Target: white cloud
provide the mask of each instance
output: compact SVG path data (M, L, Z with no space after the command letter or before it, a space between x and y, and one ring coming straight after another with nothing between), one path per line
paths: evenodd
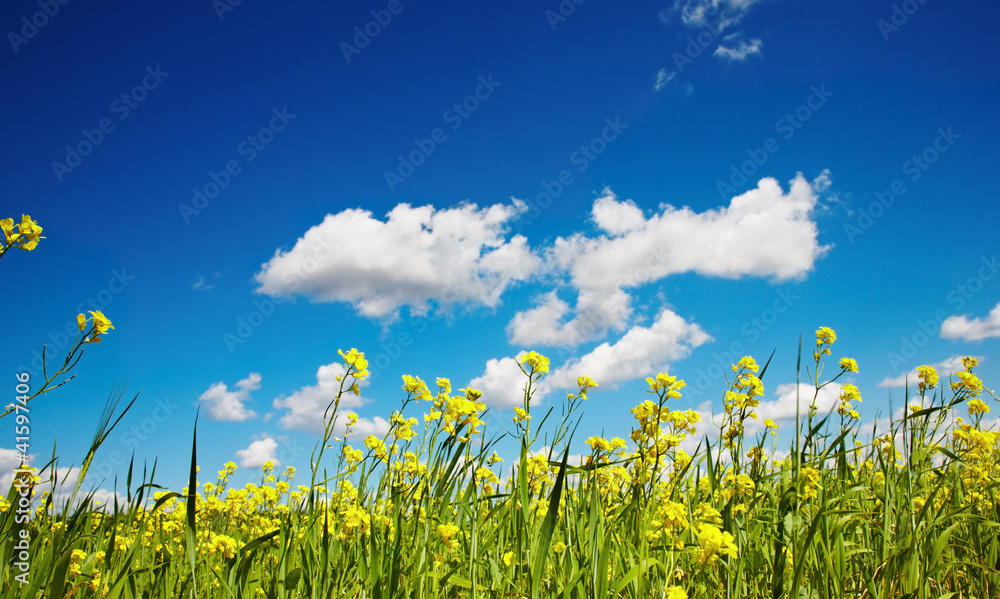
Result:
M590 238L578 233L568 238L558 237L550 251L551 262L570 271L573 284L580 289L607 289L633 287L671 275L691 271L704 275L732 278L748 275L769 277L776 281L802 277L812 269L816 260L833 246L819 246L817 224L810 218L818 197L808 181L800 173L792 182L787 194L773 178L761 179L756 188L734 198L728 207L696 213L687 207L678 209L668 205L663 206L661 212L639 222L630 219L628 203L615 209L609 204L615 200L601 199L600 217L595 213L595 221L618 234L611 237Z
M340 385L336 377L343 377L346 373L346 368L342 361L337 361L318 368L316 375L317 384L305 386L286 397L280 397L273 400L273 408L286 411L279 420L279 425L283 428L320 433L324 432L324 414L335 398ZM348 391L342 395L338 417L341 428L346 418L344 411L363 405L366 400ZM358 382L360 388L368 385L367 379Z
M236 454L240 461L239 463L240 467L249 468L260 468L265 462L269 461L273 462L276 467L281 465L280 461L277 457L277 452L278 442L273 438L265 435L262 439L251 442L247 449L237 450Z
M400 203L388 213L385 221L374 219L370 211L351 209L327 216L323 222L309 229L290 251L278 250L256 275L260 293L281 297L296 293L305 295L315 301L352 303L360 314L375 317L395 317L403 305L421 313L427 311L431 302L479 304L494 307L499 304L501 295L513 282L526 280L539 268L540 261L520 234L506 241L505 232L508 222L527 207L522 202L515 202L515 206L499 204L480 209L474 203L438 210L431 206L414 207Z
M759 0L675 0L674 11L680 15L684 24L690 27L710 27L716 30L725 30L739 23Z
M594 201L591 213L593 220L598 227L613 237L617 237L642 228L646 223L642 210L631 200L619 201L609 188L605 188L603 196Z
M207 291L211 290L215 288L216 284L208 282L202 275L198 275L197 281L192 285L192 289L196 290ZM213 276L213 280L217 280L221 277L221 273L217 272Z
M711 340L710 336L696 324L688 322L672 311L664 309L650 327L634 326L614 344L603 343L581 358L575 358L552 372L547 378L547 383L554 388L572 389L576 387L577 378L582 375L591 376L602 388L614 388L620 383L652 375L667 370L670 364L689 355L692 349Z
M199 397L199 401L207 407L210 417L216 420L231 421L243 421L256 417L257 413L252 410L248 410L244 404L249 400L252 392L260 388L261 377L259 373L251 372L248 377L237 382L233 391L229 391L226 384L219 382L214 384Z
M676 71L669 71L665 68L661 68L656 75L654 86L654 91L660 91L672 80L676 77L677 73Z
M604 337L609 329L624 330L628 319L632 313L631 296L619 289L607 290L583 290L579 292L575 309L571 310L569 305L558 297L555 291L544 294L536 307L516 314L508 325L507 330L509 341L513 344L528 346L542 345L549 346L571 346ZM575 315L567 321L567 317L571 312Z
M8 491L15 478L15 474L13 471L21 465L20 454L16 449L8 449L0 447L0 496L6 497ZM30 463L35 456L28 454L28 463Z
M739 24L760 0L676 0L673 7L673 12L679 14L684 25L691 28L706 29L714 36L722 36L721 41L713 54L715 57L731 61L745 61L749 56L761 54L762 40L752 38L748 43L744 38L744 34L738 31L727 33ZM665 20L661 14L661 21Z
M801 419L806 420L816 392L815 387L804 383L789 383L779 385L774 389L778 399L762 401L756 409L760 423L769 418L777 422L783 420L795 419L797 406ZM839 404L839 397L841 386L837 384L831 384L822 388L816 398L817 414L819 418L825 417L831 410Z
M487 362L484 374L470 381L468 386L479 390L483 393L481 401L491 406L502 409L523 406L524 390L528 380L515 358L507 357L500 359L491 359ZM540 385L536 386L532 398L532 405L538 403L547 393L549 388L543 377ZM517 355L524 355L524 351Z
M957 316L951 316L942 323L940 337L948 339L957 339L965 341L978 341L990 338L1000 337L1000 303L998 303L985 318L978 317L971 319L967 315Z
M732 34L734 35L726 36L714 52L714 56L732 61L741 62L745 61L749 56L760 55L763 44L760 39L752 39L748 42L743 38L742 34Z
M965 370L962 361L963 355L955 355L943 361L932 365L938 372L941 381L945 381L952 375L957 372ZM919 382L917 369L915 368L908 372L895 377L887 377L877 384L880 387L904 387L908 383L911 389L916 389ZM984 358L979 358L981 364Z
M55 491L52 495L54 504L60 510L70 498L74 487L78 481L81 469L77 467L56 468L56 484ZM15 478L14 469L22 465L17 450L0 447L0 494L6 496ZM79 505L85 497L93 491L92 500L103 506L113 503L116 493L106 489L100 488L94 489L85 481L78 494L74 504ZM42 475L44 480L36 486L35 500L39 499L44 491L52 491L52 486L49 479L49 470ZM126 501L126 497L120 493L116 496L122 504ZM29 455L28 464L32 463L35 456Z

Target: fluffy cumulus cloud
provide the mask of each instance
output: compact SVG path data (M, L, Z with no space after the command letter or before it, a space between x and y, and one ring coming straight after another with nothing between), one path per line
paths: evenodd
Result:
M340 385L338 378L346 375L346 367L343 362L338 361L319 367L316 374L316 384L304 386L290 395L273 399L273 407L284 412L278 423L282 428L299 430L321 434L324 430L324 414L335 398ZM342 395L340 406L340 412L360 406L366 402L362 397L347 392ZM367 386L368 380L359 381L359 388ZM342 424L345 418L338 416Z
M579 291L575 308L571 308L568 303L559 298L555 290L540 297L536 307L517 313L506 328L511 344L557 346L573 346L605 336L609 329L623 330L632 312L631 297L621 289Z
M795 419L797 409L801 418L807 418L816 393L815 387L802 383L779 384L775 389L776 399L772 400L761 401L756 410L760 422L770 418L776 422ZM820 389L819 394L815 397L818 417L824 417L839 404L839 397L841 386L837 384L831 384Z
M266 462L271 461L276 467L281 465L277 455L278 442L273 438L265 435L264 438L251 442L249 446L245 449L235 451L241 467L248 468L259 468Z
M604 200L600 210L593 213L595 223L607 234L593 239L578 233L568 238L558 237L551 251L553 261L570 272L573 284L580 289L603 289L635 287L673 274L688 272L727 278L738 278L745 275L767 277L774 281L801 278L811 271L815 263L830 247L818 244L818 228L811 215L818 198L811 184L800 174L793 180L787 194L773 178L760 179L758 187L732 199L729 206L697 213L687 207L663 206L661 213L636 221L631 203Z
M517 234L507 241L505 234L508 224L524 207L523 203L478 208L474 203L438 210L431 206L414 207L400 203L388 213L385 220L375 219L370 211L351 209L326 216L323 222L311 228L287 251L278 250L256 276L260 292L277 297L302 294L315 301L351 303L362 315L392 319L404 305L418 312L427 312L432 302L497 306L503 293L511 284L528 279L540 266L540 258L532 252L523 236Z
M483 393L481 400L488 405L497 408L512 408L518 406L523 406L525 387L527 383L527 379L515 358L508 357L500 359L491 359L487 362L484 374L470 381L469 386L479 390ZM537 387L532 398L533 404L539 402L548 392L548 385L544 383L544 376L541 385Z
M259 373L250 373L248 377L237 382L232 391L222 382L215 383L199 397L199 401L206 406L211 419L227 421L244 421L257 416L256 412L247 408L245 404L250 398L252 392L260 388L261 377Z
M571 306L554 290L536 297L536 306L517 313L506 328L510 343L525 346L571 346L604 338L610 330L624 331L633 315L632 297L625 291L672 275L691 271L704 275L731 278L756 275L776 281L803 278L830 247L818 243L818 228L812 217L821 187L799 175L792 181L787 194L774 179L761 179L758 187L732 199L729 206L697 213L686 207L661 206L660 211L647 217L632 200L620 200L608 189L593 205L590 218L598 231L597 237L581 233L558 238L544 251L549 272L566 275L577 293L576 306Z
M978 341L990 338L1000 337L1000 302L989 313L986 317L969 318L965 315L948 317L941 325L941 337L948 339L955 339L967 341Z
M957 372L964 370L964 365L962 361L963 355L957 355L935 364L931 364L937 371L942 382L946 382L950 376ZM903 387L908 384L914 390L919 382L916 367L910 371L895 377L888 377L878 383L878 387ZM978 358L980 365L985 358Z
M619 384L668 370L671 363L688 356L692 349L710 341L711 337L696 324L688 322L672 311L664 309L650 326L634 326L615 343L603 343L582 357L573 359L550 373L546 381L552 388L571 389L576 387L578 377L582 375L590 376L603 388L614 388Z

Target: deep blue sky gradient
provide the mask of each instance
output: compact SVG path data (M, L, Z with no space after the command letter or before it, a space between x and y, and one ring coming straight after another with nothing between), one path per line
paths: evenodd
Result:
M590 217L591 203L606 186L652 215L662 203L702 211L728 205L717 186L771 136L782 146L737 191L748 191L762 177L775 177L785 189L799 171L810 181L829 169L832 186L815 215L821 244L835 246L801 282L676 275L635 291L650 317L664 304L715 338L670 369L691 384L734 341L762 361L777 348L765 386L794 381L797 339L824 324L838 331L837 354L857 357L866 419L900 404L901 390L875 386L895 371L888 358L937 311L983 317L1000 301L1000 281L993 279L960 306L947 296L998 251L996 166L1000 160L1000 44L994 30L1000 11L993 2L928 0L886 41L876 22L893 14L892 1L819 3L762 0L736 28L763 41L762 55L731 63L703 53L658 92L655 77L698 31L683 26L668 2L585 2L553 30L545 16L557 1L439 5L402 0L403 10L348 64L341 49L385 2L339 5L245 1L220 19L209 0L167 3L66 4L25 44L0 48L4 88L1 217L30 213L46 230L37 251L5 255L3 312L8 329L0 360L10 379L47 342L51 351L81 302L105 289L116 271L135 278L103 309L117 327L100 346L88 346L75 381L34 403L32 451L42 463L56 441L64 465L81 460L108 391L117 382L143 394L121 430L140 425L166 397L177 410L140 444L114 435L107 446L159 464L165 485L182 485L198 396L216 381L231 386L254 371L263 375L250 407L264 415L273 399L314 383L317 367L335 361L338 347L377 352L381 336L412 332L403 321L390 325L358 315L350 305L314 303L302 297L274 305L274 313L232 352L223 339L261 302L253 277L278 248L286 249L328 214L361 207L379 218L400 203L448 208L466 201L482 206L535 197L570 164L572 152L601 133L606 119L618 118L629 127L523 233L535 247L578 231L597 234ZM516 312L529 308L538 288L527 285L508 290L497 309L480 307L432 322L365 393L378 401L358 410L363 417L387 416L401 397L398 375L450 376L457 387L480 375L487 360L515 354L503 329ZM305 452L290 463L304 469L315 438L256 419L238 423L203 419L200 444L202 466L212 472L260 435L295 435ZM630 408L646 398L642 380L592 394L579 435L628 433ZM979 371L989 385L998 380L997 339L962 343L933 337L903 369L965 353L987 357ZM446 127L447 140L392 192L383 175L437 127ZM51 165L107 118L115 127L73 172L57 177ZM200 213L185 220L179 208L234 159L242 170ZM908 188L863 234L851 240L845 230L897 178ZM481 76L501 84L455 131L443 122L443 113L474 91ZM296 116L251 163L237 148L283 108ZM915 182L902 168L949 127L961 137ZM804 104L816 86L834 94L787 140L776 127L778 121ZM123 120L112 104L157 66L168 74ZM780 290L800 297L757 338L740 330L774 304ZM17 33L39 4L17 0L0 7L0 31ZM682 400L682 408L720 397L725 384L715 377L710 388ZM571 357L552 350L554 365ZM201 277L214 289L192 289Z

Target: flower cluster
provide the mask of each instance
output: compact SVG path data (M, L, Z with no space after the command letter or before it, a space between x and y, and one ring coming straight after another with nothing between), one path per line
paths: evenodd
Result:
M0 230L4 234L0 239L0 256L13 247L24 250L30 251L36 248L40 239L45 238L41 236L42 228L28 215L22 215L22 222L16 225L13 218L9 218L0 220Z

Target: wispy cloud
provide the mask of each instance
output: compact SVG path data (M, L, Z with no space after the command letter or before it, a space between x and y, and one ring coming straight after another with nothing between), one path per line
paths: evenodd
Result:
M216 287L216 283L207 281L204 276L198 275L196 282L192 286L192 290L207 291L211 290ZM217 272L212 277L212 281L216 281L221 277L221 273Z
M721 58L731 61L740 62L744 62L749 56L760 55L763 44L760 39L751 39L749 42L744 39L742 33L726 36L715 50L714 55Z

